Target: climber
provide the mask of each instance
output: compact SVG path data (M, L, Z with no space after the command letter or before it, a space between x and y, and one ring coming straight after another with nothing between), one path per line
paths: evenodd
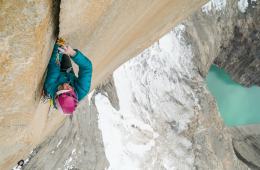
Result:
M92 65L91 61L78 50L74 50L68 45L65 42L62 38L59 38L54 46L54 48L47 69L48 69L47 74L44 85L44 94L48 96L51 99L54 106L57 109L62 113L66 115L72 115L76 108L79 101L83 99L86 96L90 89L92 74ZM72 66L71 59L76 63L79 67L78 77L75 76Z

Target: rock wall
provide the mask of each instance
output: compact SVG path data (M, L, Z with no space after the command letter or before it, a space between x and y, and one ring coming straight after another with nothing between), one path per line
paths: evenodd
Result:
M119 103L114 84L112 76L103 83L103 84L96 88L96 91L90 95L87 100L84 100L77 110L76 114L65 121L65 122L57 131L54 135L49 136L47 140L46 140L34 149L32 153L27 157L29 157L23 169L47 169L45 170L54 169L89 169L102 170L109 166L104 151L103 141L101 136L101 132L98 126L98 114L94 98L92 94L95 96L97 93L108 94L109 98L115 108L119 108Z
M189 25L189 34L191 43L194 44L194 49L199 57L201 59L197 61L201 73L204 77L206 75L212 63L213 62L220 67L225 69L232 77L232 79L246 86L259 85L259 65L260 59L259 46L260 32L259 34L260 26L259 15L260 11L259 2L252 0L247 0L248 6L246 10L244 11L239 10L238 5L238 1L221 1L226 4L226 7L219 11L217 8L207 11L208 5L201 9L205 12L196 13L191 20L186 23ZM214 6L214 2L210 5ZM209 15L205 15L206 12Z
M76 115L67 119L64 124L60 127L54 135L52 135L40 145L34 149L34 153L29 156L29 160L27 162L28 164L23 168L28 170L37 169L41 170L72 169L89 169L102 170L109 165L105 156L101 134L98 128L97 111L95 105L94 100L89 98L82 103L77 110Z
M100 108L99 115L114 115L116 119L115 123L111 120L114 127L108 129L112 137L112 128L122 132L122 138L126 146L146 146L154 142L150 149L141 156L131 148L125 148L128 157L132 158L134 166L138 163L142 169L170 169L174 167L177 169L214 169L218 170L223 169L235 170L239 169L244 170L251 168L257 168L257 156L244 152L248 149L252 152L253 144L258 144L258 138L253 138L257 141L249 140L251 143L245 143L246 139L238 137L243 135L241 131L236 132L236 138L231 135L221 119L217 109L216 103L212 95L208 91L203 80L213 62L222 52L222 48L223 44L229 44L232 49L231 41L234 36L233 31L239 17L247 15L247 13L243 13L238 10L237 0L230 0L224 3L221 9L215 7L213 1L208 4L183 23L186 31L180 35L178 31L175 32L181 41L180 45L167 45L173 47L169 50L164 50L163 44L171 43L169 42L165 43L159 42L139 55L139 59L132 60L119 69L123 72L121 78L128 80L126 84L132 88L123 87L121 96L115 93L119 90L110 82L96 91L102 94L93 95L92 100L101 101L99 104L91 103ZM41 154L32 159L28 166L28 170L41 161L46 149L48 157L53 152L48 148L55 148L58 142L55 136L51 141L56 141L55 145L46 146L42 148ZM72 145L64 156L59 154L52 158L59 167L64 166L64 157L68 158L70 153L72 153L74 145ZM192 53L187 55L181 51L177 57L174 51L171 50L177 48L191 48ZM130 108L118 105L122 99L128 97ZM44 169L49 160L47 158L39 167ZM82 165L72 163L73 168L81 169ZM110 138L106 139L103 133L103 139L106 146ZM130 116L126 114L127 110L131 110L134 113ZM76 158L72 159L78 162L84 158ZM129 117L137 121L131 121L127 122ZM102 133L106 130L101 127ZM124 94L126 91L132 95ZM145 129L141 123L146 124ZM73 132L77 137L77 131ZM76 140L70 139L70 143ZM120 76L116 79L120 81ZM110 153L106 153L108 158ZM62 157L61 161L57 159ZM64 138L67 134L63 134ZM105 166L109 164L101 164ZM158 136L154 135L156 132Z
M1 1L0 4L0 57L0 75L1 82L0 97L1 102L0 109L0 151L0 169L8 169L32 150L33 147L43 141L48 136L53 134L64 121L64 117L60 115L57 111L50 109L48 103L45 104L39 103L45 70L58 32L68 40L72 46L81 49L92 59L94 66L93 87L100 83L106 75L110 73L119 65L145 48L167 31L174 25L190 14L204 3L206 0L187 0L181 1L163 0L149 1L151 0L135 1L117 0L97 1L93 0L85 1L68 1L50 0L46 1L29 0L25 1Z
M233 139L232 140L232 144L236 154L238 158L245 162L251 169L260 169L260 127L259 123L254 125L250 125L235 127L229 129Z
M120 65L139 53L150 45L174 26L193 12L206 2L205 0L152 0L105 0L101 2L95 0L83 1L79 3L75 3L73 0L61 1L60 30L60 35L70 42L71 45L80 49L88 55L92 59L94 68L93 79L92 84L94 88L99 83L114 70Z
M260 6L257 1L248 1L249 5L245 13L238 13L236 18L236 22L233 22L232 31L233 34L230 40L221 44L220 51L221 51L216 59L214 63L220 67L225 69L232 77L232 79L238 82L243 85L248 86L256 85L260 86L260 42L259 44L260 38L260 18L258 17L260 14Z
M82 168L99 169L104 169L108 164L104 154L103 145L100 133L97 127L97 117L93 100L85 113L85 108L88 104L87 100L82 103L75 117L66 120L54 110L50 109L48 104L39 104L39 102L45 69L59 28L60 35L64 37L71 45L80 49L90 57L94 64L93 87L100 83L105 77L121 64L141 51L169 30L174 25L190 14L202 4L203 0L192 1L158 0L153 1L145 0L140 1L112 0L97 1L93 0L79 2L71 1L49 1L44 2L34 1L25 1L21 2L5 1L0 1L0 45L1 81L0 98L1 102L0 111L0 169L9 169L19 160L25 157L31 149L49 136L47 140L36 148L36 154L26 168L31 169L50 169L59 167L72 168L64 165L78 165ZM222 0L224 8L220 9L216 5L216 1L212 1L183 23L187 27L185 38L187 45L192 45L194 56L194 63L202 77L206 75L210 66L214 62L227 70L235 80L247 86L255 84L259 85L259 42L259 6L257 1L249 0L249 6L245 13L238 10L238 1L233 0L227 1ZM183 134L194 142L195 168L203 169L248 169L234 155L231 138L219 117L213 98L203 87L199 87L197 93L201 109L190 125L189 129ZM248 145L247 141L258 145L258 136L249 141L247 137L234 144L236 155L241 155L240 159L250 158L243 148L252 149L253 144ZM115 109L119 109L118 100L109 84L99 89L104 94L108 93ZM242 160L250 167L258 166L257 162L250 166L247 160ZM190 81L192 87L199 84ZM61 124L64 125L54 134ZM42 159L48 154L49 159ZM81 157L75 158L76 153ZM50 164L47 164L48 160L52 160ZM71 162L71 156L75 162Z
M212 3L207 4L203 7L201 12L198 12L185 22L188 25L187 38L194 47L195 56L197 56L195 62L199 69L201 75L205 77L212 63L213 63L224 69L229 73L232 79L245 86L259 85L259 42L260 38L259 36L260 24L259 19L260 7L258 1L243 1L248 3L248 7L244 10L239 9L238 1L221 1L227 4L225 6L222 10L208 8L217 4ZM240 127L231 129L233 147L238 158L248 165L251 169L259 169L259 155L258 148L260 148L259 141L259 134L254 132L259 132L259 125L252 125L254 126Z
M1 63L0 72L0 127L0 169L7 169L18 160L28 154L31 149L35 137L31 135L33 133L33 129L28 128L34 119L34 113L39 102L40 98L44 72L48 63L49 57L55 38L55 31L57 35L57 20L54 19L58 17L56 1L49 0L45 1L0 1L0 65Z

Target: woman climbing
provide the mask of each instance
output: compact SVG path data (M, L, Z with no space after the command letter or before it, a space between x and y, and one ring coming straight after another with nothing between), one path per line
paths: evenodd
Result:
M91 61L78 50L72 49L69 45L65 45L65 41L62 39L58 39L54 47L50 61L49 60L47 75L44 85L44 91L45 95L46 95L52 99L54 107L58 109L61 112L66 115L72 115L76 108L79 101L83 99L86 96L90 89L91 84L92 72L92 65ZM78 78L74 73L70 58L79 66Z

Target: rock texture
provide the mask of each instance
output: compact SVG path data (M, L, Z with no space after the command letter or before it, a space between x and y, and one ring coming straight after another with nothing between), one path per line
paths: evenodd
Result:
M60 28L60 35L70 42L72 46L82 49L92 60L94 65L93 86L94 87L120 65L139 53L150 45L184 18L188 16L206 2L205 0L150 0L109 0L95 1L97 0L81 1L76 4L74 0L61 1Z
M221 1L226 3L225 7L221 10L216 9L209 10L209 5L214 6L214 3L208 4L202 8L202 12L198 12L185 22L187 26L187 39L194 47L195 56L197 56L195 62L199 69L201 75L205 76L212 63L214 63L220 67L224 68L231 76L237 82L246 86L259 85L259 31L260 24L259 19L260 7L257 1L253 1L249 0L247 9L244 11L239 10L238 5L238 1ZM259 160L258 162L259 155L258 148L260 148L259 141L259 133L250 134L250 132L255 132L259 131L259 126L255 125L254 128L244 127L234 128L236 129L231 131L232 137L232 142L235 152L239 159L253 169L259 169Z
M17 161L29 153L33 147L33 143L36 142L42 133L40 132L42 123L39 120L35 123L35 111L40 99L44 73L47 65L55 37L55 32L57 35L57 11L57 2L50 0L45 1L0 1L0 8L0 81L0 137L0 169L9 169ZM60 124L56 123L56 125L48 124L51 129ZM46 109L45 116L48 113L48 109ZM40 131L35 133L36 129Z
M197 61L198 65L203 76L207 74L209 68L213 62L220 67L225 69L232 77L237 82L246 86L259 85L260 55L259 51L260 29L260 22L259 17L260 9L259 2L248 0L248 7L244 13L239 10L238 5L238 1L221 1L226 3L226 7L222 10L214 9L207 11L208 6L204 6L201 10L205 12L196 13L187 23L189 31L189 34L191 43L194 44L194 50L197 51L196 54L201 59ZM209 15L205 15L206 12Z
M9 169L19 160L25 157L33 147L43 141L48 136L53 134L64 121L64 117L49 108L49 104L39 104L44 74L59 27L60 35L65 37L73 46L83 50L92 60L94 65L93 88L102 81L105 76L110 73L119 65L145 48L167 31L174 25L190 14L202 4L206 0L183 0L185 1L159 0L154 1L146 0L141 1L111 0L106 0L98 1L94 0L82 1L64 1L54 0L40 1L34 0L18 1L6 1L0 1L0 62L1 66L0 71L0 98L1 102L0 109L0 169Z
M193 94L199 99L198 106L198 110L195 109L196 115L188 126L189 128L183 132L188 139L192 141L192 150L191 155L194 154L194 164L190 164L187 160L182 163L182 166L177 163L176 165L180 170L184 167L191 169L193 168L202 169L259 169L258 162L259 135L253 134L247 137L243 131L238 131L231 136L228 129L225 128L220 118L213 98L203 86L197 79L191 81L184 78L190 77L181 74L183 70L188 70L192 68L185 68L187 62L178 72L178 80L175 81L177 87L179 82L181 87L186 85L191 86L193 83L197 85L192 86ZM237 30L243 30L240 34L251 35L251 31L256 33L255 29L251 29L252 25L257 28L259 26L258 19L252 19L258 16L259 10L254 1L249 1L249 6L245 13L239 10L238 5L238 1L222 1L224 5L222 9L214 8L214 1L211 2L184 23L187 28L185 39L187 43L186 46L190 45L193 49L193 63L203 78L207 73L209 68L213 62L221 66L220 62L225 63L231 69L235 68L232 62L244 63L248 58L244 56L237 59L237 55L242 55L238 52L231 53L237 45L251 57L257 58L258 54L257 51L259 39L252 40L246 36L241 40L237 35ZM148 116L141 115L146 118L144 122L153 128L153 130L158 130L160 135L160 141L168 141L170 137L167 133L167 129L160 119L155 119L155 114L159 114L154 109L155 102L153 100L154 94L159 92L156 90L149 93L147 88L154 82L149 77L156 79L156 71L153 75L153 70L148 72L150 60L144 62L141 60L133 64L126 65L125 71L134 74L143 67L143 76L140 81L142 86L140 91L146 93L143 95L135 94L138 88L134 89L132 101L133 105L140 105L144 107L144 110L148 110ZM163 158L163 153L153 148L152 148L146 158L150 161L153 157L152 154L159 155ZM103 114L124 114L124 112L117 112L112 109L102 110ZM165 164L155 161L149 167L160 169ZM169 154L167 158L174 162L175 158L182 162L185 158L178 157L178 155L172 158ZM180 102L179 100L172 102L173 105L179 103L184 109L186 101ZM190 152L179 146L178 149L180 149L184 155ZM248 71L240 65L239 74ZM138 82L137 77L131 84L133 89ZM141 136L147 136L147 132L141 130ZM156 145L161 149L166 145L161 145L155 141ZM251 76L256 76L257 72L246 73ZM161 132L157 127L158 123L165 132ZM105 100L100 107L104 107L108 104ZM178 127L178 120L177 123L173 123L173 129ZM141 165L143 169L148 168L145 163ZM232 76L236 77L237 72L233 72ZM159 107L163 113L165 107ZM114 125L120 128L120 122ZM249 78L246 83L253 83ZM246 44L239 43L245 39ZM160 68L164 71L165 64ZM187 94L189 88L185 88ZM130 143L136 141L132 139L134 141L126 141ZM129 75L121 77L127 77L129 80ZM168 151L172 149L167 146ZM181 136L184 134L178 134L178 137ZM181 81L185 79L185 84ZM150 135L150 140L154 138ZM181 116L185 113L180 112ZM172 154L176 153L173 149ZM146 53L140 55L146 56ZM163 116L157 116L162 119ZM249 128L244 131L250 131ZM186 55L183 60L187 59ZM154 121L158 122L153 125ZM181 59L178 63L182 63ZM240 83L244 83L241 79ZM170 122L166 118L166 122ZM162 64L162 61L157 62ZM175 141L171 140L172 144ZM146 100L141 98L148 98Z
M51 136L40 145L34 150L35 154L32 155L30 160L28 164L24 166L24 169L50 170L63 169L72 169L76 170L83 169L89 169L102 170L109 165L105 156L101 134L98 128L97 119L97 111L95 105L94 100L85 100L79 107L75 116L68 118L62 126L55 134Z
M98 113L96 108L94 99L91 95L93 94L94 96L98 93L100 93L108 95L110 100L115 108L119 108L119 103L114 84L112 76L110 78L103 82L103 84L96 88L95 92L92 92L88 99L83 101L77 110L76 114L65 121L65 122L58 130L55 134L51 136L41 144L34 149L33 153L30 154L28 159L22 169L42 169L46 170L53 169L89 169L102 170L109 166L109 165L105 156L103 142L101 135L101 132L98 127Z
M239 169L244 170L254 167L247 162L255 161L256 158L244 152L246 147L252 149L252 145L244 145L240 147L242 143L234 143L228 129L224 125L218 112L214 98L208 91L203 80L210 66L221 52L223 44L229 43L234 36L233 29L238 16L248 14L239 12L236 0L227 2L221 9L214 8L207 10L208 4L172 32L150 48L146 50L136 58L130 61L117 70L114 74L115 88L111 80L106 86L98 88L97 92L102 94L93 95L99 115L99 126L102 132L105 148L105 153L112 169L127 165L133 169L192 169L235 170ZM36 165L41 155L27 164ZM49 150L46 145L43 150ZM48 164L48 158L43 164ZM72 168L82 168L76 165ZM171 43L177 39L177 43ZM57 155L56 160L61 155ZM113 160L114 156L118 160ZM51 154L50 150L47 155Z
M245 14L237 13L237 21L233 23L232 29L233 33L232 38L228 41L221 44L220 51L221 51L218 56L214 63L220 67L225 69L232 77L236 81L243 85L248 86L256 85L260 86L260 25L260 18L258 17L260 14L260 6L257 1L248 1L249 5L247 9Z
M260 125L255 124L257 125L249 125L231 128L229 129L231 134L232 134L233 141L232 142L234 150L238 158L245 162L251 169L256 169L256 170L260 169Z
M101 98L99 94L91 99L83 101L77 112L76 116L66 119L62 127L54 134L57 128L63 123L64 119L54 110L50 109L48 104L38 104L42 85L42 79L54 41L56 37L58 12L60 7L59 25L60 35L69 41L71 45L80 49L92 59L94 65L93 88L118 66L144 49L161 36L174 25L201 5L205 1L145 0L140 1L112 0L106 0L100 1L90 0L76 3L72 1L47 1L43 2L33 1L14 2L8 1L1 1L0 44L1 81L0 148L0 169L10 169L18 160L23 159L32 148L49 136L47 140L37 147L31 155L30 160L24 169L103 169L109 166L108 153L104 152L103 143L97 122L97 110L96 97L106 104L110 102L112 106L107 106L112 112L100 111L99 115L103 113L118 115L123 107L118 104L123 99L116 92L114 84L112 80L96 90L108 98ZM237 136L231 137L220 118L216 106L214 98L207 91L203 80L213 62L222 67L232 74L234 79L248 86L259 83L258 77L259 33L259 6L256 1L249 0L249 6L245 13L240 12L236 0L224 1L220 3L221 8L215 5L217 1L212 1L183 23L186 31L180 37L183 46L191 48L192 55L178 58L171 63L164 60L153 60L157 57L143 53L151 58L150 64L157 67L160 74L154 70L146 72L150 65L145 60L141 60L142 65L135 64L131 69L144 71L143 78L137 78L133 85L138 82L142 85L137 88L143 93L135 94L136 98L129 98L136 106L141 106L139 111L135 118L140 118L141 122L137 125L122 127L122 131L130 130L133 138L125 138L128 143L152 146L151 151L139 160L147 163L140 165L148 170L150 165L155 169L176 167L180 169L238 169L259 168L258 160L259 136L254 134L249 137L240 130L236 132ZM146 87L152 87L151 82L156 82L156 75L158 79L164 77L172 87L177 87L174 92L149 91ZM170 102L170 112L162 112L168 108L160 103ZM143 129L137 126L142 122L151 128ZM156 103L155 99L160 101L158 109L153 108ZM166 93L168 98L151 98L157 96L162 97ZM159 54L162 46L159 44L157 48ZM179 67L175 67L174 62L180 63ZM166 67L159 64L173 64ZM160 138L153 132L159 132ZM256 150L253 154L247 150ZM160 161L156 160L159 154ZM167 85L160 83L163 87Z
M119 99L120 107L118 111L114 109L108 101L109 97L101 95L95 96L96 104L99 114L99 122L102 132L107 158L109 160L111 169L177 169L212 169L216 170L225 169L233 170L240 169L249 169L244 164L237 159L233 151L232 143L232 139L219 116L214 99L207 90L203 79L193 61L197 59L193 57L192 46L187 44L183 36L185 33L185 27L181 24L172 32L165 36L152 46L136 57L120 67L114 73L115 84Z

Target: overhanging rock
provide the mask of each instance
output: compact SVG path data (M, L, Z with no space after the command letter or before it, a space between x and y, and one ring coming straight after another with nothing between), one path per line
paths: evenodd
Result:
M44 140L48 136L57 130L63 121L63 117L55 112L49 112L49 104L39 104L39 99L41 95L42 82L44 73L49 59L56 36L53 34L58 25L57 21L59 6L59 1L53 1L49 0L42 2L33 0L20 2L5 1L1 2L0 9L0 62L1 66L0 71L0 98L1 102L0 109L0 169L9 169L19 160L29 153L32 148ZM62 1L60 5L60 36L64 36L73 47L80 49L92 59L94 67L93 83L93 87L100 83L107 74L111 72L126 60L140 52L151 44L176 24L201 6L206 0L184 0L180 1L176 0L144 0L140 1L136 0L108 0L98 1L94 0L82 1L69 1Z

